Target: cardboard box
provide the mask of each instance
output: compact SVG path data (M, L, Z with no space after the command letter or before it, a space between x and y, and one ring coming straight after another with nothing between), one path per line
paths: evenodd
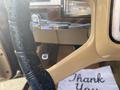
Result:
M85 43L88 39L88 30L84 29L85 30L81 29L78 29L74 30L70 29L72 30L66 30L62 29L58 30L43 30L37 29L33 31L33 34L36 42L45 43L60 44L76 45L81 45Z

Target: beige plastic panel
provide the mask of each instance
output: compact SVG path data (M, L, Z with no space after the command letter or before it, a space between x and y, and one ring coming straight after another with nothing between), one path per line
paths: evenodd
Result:
M11 68L8 61L6 54L4 51L4 50L1 44L0 45L0 78L8 79L11 78L12 74Z
M20 78L16 79L5 81L0 82L0 90L23 90L24 86L26 83L26 79L24 78Z

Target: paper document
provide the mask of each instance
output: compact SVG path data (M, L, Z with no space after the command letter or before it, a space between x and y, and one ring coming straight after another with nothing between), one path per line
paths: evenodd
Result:
M86 69L80 70L80 71L65 79L59 82L58 89L59 90L119 90L119 89L114 78L112 71L110 66L105 66L107 67L104 67L96 69Z

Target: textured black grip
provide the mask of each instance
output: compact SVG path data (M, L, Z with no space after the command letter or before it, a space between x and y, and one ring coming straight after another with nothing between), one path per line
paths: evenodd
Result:
M7 2L8 19L9 25L9 29L11 36L13 45L14 45L15 52L18 59L19 64L28 81L29 85L31 86L33 90L55 90L54 82L53 81L51 77L47 71L43 68L42 64L39 59L36 53L36 47L33 36L32 31L30 29L30 15L29 4L29 0L7 0L11 2ZM39 65L40 64L42 65Z

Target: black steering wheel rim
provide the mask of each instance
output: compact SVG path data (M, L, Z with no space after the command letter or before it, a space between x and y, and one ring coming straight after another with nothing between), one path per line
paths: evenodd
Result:
M30 15L29 4L29 0L11 0L8 2L6 2L10 0L7 0L6 0L5 7L6 5L7 13L8 17L5 18L8 18L8 22L9 26L8 27L12 41L13 47L14 47L14 51L17 57L17 59L21 68L21 69L25 75L27 80L28 80L29 85L31 86L33 90L55 90L55 87L54 82L49 73L43 68L42 64L39 59L39 58L36 53L36 47L32 32L30 29Z

